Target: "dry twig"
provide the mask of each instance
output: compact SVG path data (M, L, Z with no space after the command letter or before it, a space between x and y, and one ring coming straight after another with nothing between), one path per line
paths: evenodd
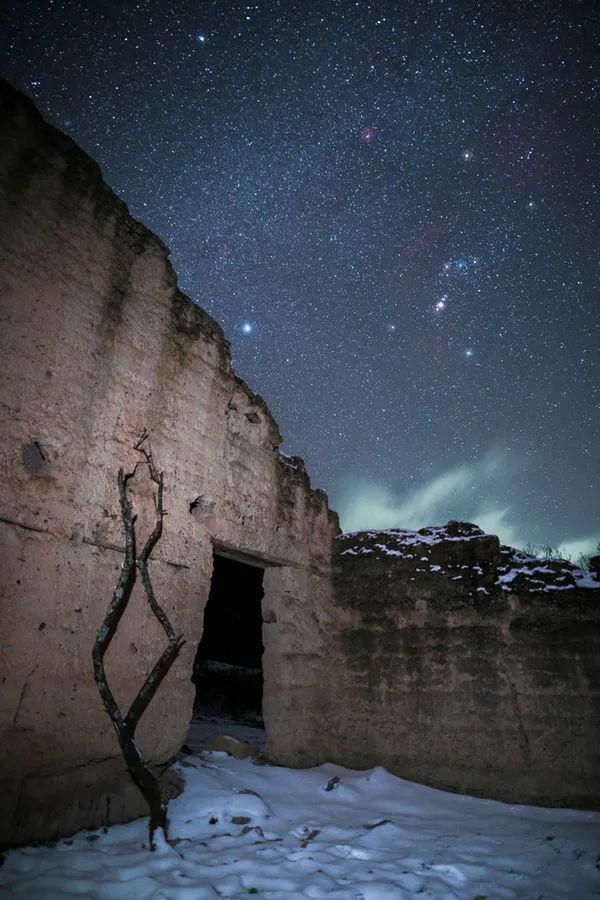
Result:
M176 637L168 617L156 599L148 568L148 564L152 551L161 537L165 513L163 505L163 474L156 470L151 451L146 443L148 435L145 429L135 448L142 456L152 480L158 488L154 497L156 516L155 525L140 554L136 554L135 517L128 494L128 483L136 473L139 462L129 474L121 468L118 474L118 486L122 520L125 537L125 554L120 575L103 622L98 632L92 653L95 680L105 709L115 729L121 750L130 773L146 799L150 809L149 837L151 850L155 850L154 835L157 828L161 828L167 838L167 807L161 796L158 779L144 760L135 742L135 731L141 718L178 655L184 643L182 636ZM168 640L166 647L134 699L127 713L123 716L108 683L104 665L104 657L115 634L122 616L129 602L138 572L139 572L150 608L164 630Z

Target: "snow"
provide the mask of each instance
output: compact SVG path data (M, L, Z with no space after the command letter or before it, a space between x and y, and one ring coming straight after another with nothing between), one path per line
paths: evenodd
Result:
M373 547L382 551L385 555L402 557L405 555L402 551L394 549L382 544L376 543ZM363 550L364 553L364 547Z
M540 559L525 552L503 545L500 549L501 557L500 561L492 555L486 563L486 572L479 563L463 564L459 567L472 576L470 582L496 576L495 584L498 589L510 592L514 589L513 583L519 575L518 591L529 593L568 591L577 588L600 589L600 582L591 573L579 569L567 560ZM458 523L464 533L455 536L456 522L449 535L448 530L450 524L443 526L429 526L418 531L395 529L349 533L338 536L337 541L350 542L341 553L341 557L353 557L370 555L378 559L385 557L399 557L405 560L415 560L415 550L419 561L430 561L430 555L435 545L462 542L476 542L487 537L481 529L469 523ZM448 571L437 564L430 564L429 572L450 576ZM417 573L426 570L416 568ZM456 576L450 580L459 581Z
M396 543L404 546L431 545L449 541L454 542L475 540L485 535L482 530L476 529L477 533L467 535L449 536L445 526L428 526L420 531L415 531L408 529L391 529L378 531L348 532L338 536L337 540L345 540L356 536L361 541L367 538L374 538L384 535L389 537Z
M302 467L299 462L297 457L291 456L282 452L279 453L280 460L282 464L289 468L299 471Z
M511 569L506 573L499 577L496 583L500 585L505 585L510 583L520 574L524 574L528 576L538 573L548 574L553 575L553 570L549 568L541 566L536 566L532 568L524 567L519 567ZM538 581L542 581L541 579L537 579Z
M560 575L547 566L532 564L539 561L534 557L525 558L530 563L510 568L497 578L496 583L502 590L511 590L510 586L516 577L523 574L532 584L539 585L538 591L560 591L571 590L575 588L596 589L600 588L600 582L596 580L590 572L572 567L559 570L572 577L574 583L566 583L566 574ZM542 578L535 578L535 574L542 575L548 575L554 579L554 584L549 584ZM525 561L520 553L519 563Z
M600 875L596 858L600 833L600 813L509 805L442 792L396 778L380 767L360 773L329 764L306 770L254 765L251 760L236 760L222 753L202 753L181 758L178 766L186 781L184 793L169 805L171 843L159 839L156 853L147 852L147 819L80 834L49 847L28 847L9 853L0 872L0 896L49 900L81 896L94 900L201 900L255 896L271 900L336 897L342 900L401 900L418 894L424 898L586 898L600 895Z
M576 570L573 574L578 588L600 588L600 582L593 576L591 572L583 570Z

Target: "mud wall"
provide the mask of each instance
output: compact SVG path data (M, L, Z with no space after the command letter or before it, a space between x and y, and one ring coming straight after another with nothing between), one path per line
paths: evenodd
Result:
M191 714L194 693L190 677L210 584L214 543L272 562L264 578L265 716L270 757L291 764L315 761L320 750L318 696L330 592L330 541L338 526L323 493L312 490L301 461L279 456L280 434L266 405L232 371L228 346L218 325L178 290L166 249L104 184L98 166L65 136L46 124L29 101L4 83L0 84L0 271L2 402L0 519L2 632L0 666L1 842L41 839L145 812L122 766L115 736L100 703L91 672L91 647L118 576L123 548L116 479L118 467L132 468L137 459L133 447L143 430L148 429L156 463L164 471L166 516L163 536L150 565L157 595L186 644L138 731L142 748L155 764L168 760L183 743ZM147 610L142 591L136 593L107 657L108 676L119 701L126 706L164 646L164 635ZM141 541L152 522L152 486L140 468L132 485Z
M426 529L423 535L407 532L352 535L336 540L334 584L340 631L337 640L343 674L339 685L345 704L331 708L333 758L355 767L382 765L400 776L441 788L514 802L600 809L600 583L566 563L536 560L514 551L470 525L452 529Z

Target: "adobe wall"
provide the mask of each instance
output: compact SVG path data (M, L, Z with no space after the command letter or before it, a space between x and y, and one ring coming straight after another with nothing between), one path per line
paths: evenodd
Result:
M92 677L91 648L120 570L123 543L116 482L117 468L135 465L134 443L146 427L157 464L164 472L166 517L163 537L150 564L156 594L187 643L139 728L140 745L155 764L168 760L183 743L191 715L194 691L190 678L211 579L213 541L280 564L266 570L264 585L264 710L270 758L288 764L314 763L322 752L318 696L323 677L330 589L330 545L338 526L322 492L312 490L301 461L279 456L280 434L266 405L232 371L228 346L217 323L179 291L165 248L103 183L99 167L64 135L44 123L31 102L4 83L0 83L0 276L2 387L0 526L1 555L0 742L1 843L38 839L144 813L136 788L132 788ZM106 659L109 678L119 701L126 706L164 646L164 636L137 592ZM142 534L149 525L152 507L151 484L136 475L133 494Z
M264 709L269 757L286 765L312 765L328 759L356 767L383 765L402 776L445 788L521 802L600 807L599 584L565 564L540 562L513 552L471 526L342 536L336 543L332 598L330 549L338 525L323 493L312 490L301 460L279 456L280 432L265 405L232 371L228 346L217 324L178 290L165 248L103 183L98 166L64 135L44 123L30 102L0 81L0 349L2 364L0 527L0 798L0 844L41 839L146 813L126 771L92 677L91 648L119 573L123 546L116 481L117 469L135 465L134 442L148 428L156 461L165 474L165 529L150 566L157 594L187 644L141 724L141 747L156 765L168 761L185 739L195 693L190 678L209 590L214 545L246 552L269 563L264 580ZM106 660L109 678L124 708L163 648L165 638L137 592ZM152 485L136 475L133 494L142 538L152 519Z
M513 802L600 809L600 583L566 562L538 560L499 544L498 539L464 523L450 523L443 528L344 535L335 542L334 565L335 602L340 631L337 640L341 672L339 695L344 701L331 709L333 759L356 768L382 765L400 776L441 788Z

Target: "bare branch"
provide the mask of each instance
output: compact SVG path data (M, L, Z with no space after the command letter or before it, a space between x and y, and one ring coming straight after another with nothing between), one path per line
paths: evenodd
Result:
M134 585L136 574L134 520L131 503L127 494L127 482L132 475L125 475L122 467L118 474L118 485L122 519L125 537L125 556L118 581L110 604L98 633L92 652L95 679L106 711L118 733L121 722L121 715L117 704L107 681L104 665L104 656L113 638L121 618L128 604Z
M135 743L135 733L138 723L176 659L184 643L182 636L176 637L168 617L156 600L148 568L148 561L155 546L162 536L163 508L163 475L156 470L151 451L144 444L148 436L146 428L134 448L142 454L152 480L158 487L155 499L156 523L139 557L136 556L135 518L127 491L128 483L136 474L139 462L135 466L132 472L125 474L122 467L117 475L122 521L125 538L125 555L120 575L103 622L98 632L92 653L95 680L105 709L115 729L121 750L130 773L143 794L150 808L149 836L151 850L155 850L154 835L157 828L161 828L167 838L167 808L161 797L158 779L144 761ZM168 644L132 703L127 716L123 717L108 683L104 665L104 657L130 599L138 571L151 609L167 635Z
M185 642L181 636L167 646L132 703L124 721L126 725L135 730L139 721L155 694Z
M155 616L163 628L169 641L176 641L175 634L167 615L157 601L155 595L148 571L148 561L154 548L162 535L163 519L166 514L163 505L163 473L159 473L156 469L151 451L142 445L146 436L142 436L135 448L144 456L151 478L157 486L157 491L154 499L156 514L156 521L155 526L148 538L137 560L137 565L149 604Z

